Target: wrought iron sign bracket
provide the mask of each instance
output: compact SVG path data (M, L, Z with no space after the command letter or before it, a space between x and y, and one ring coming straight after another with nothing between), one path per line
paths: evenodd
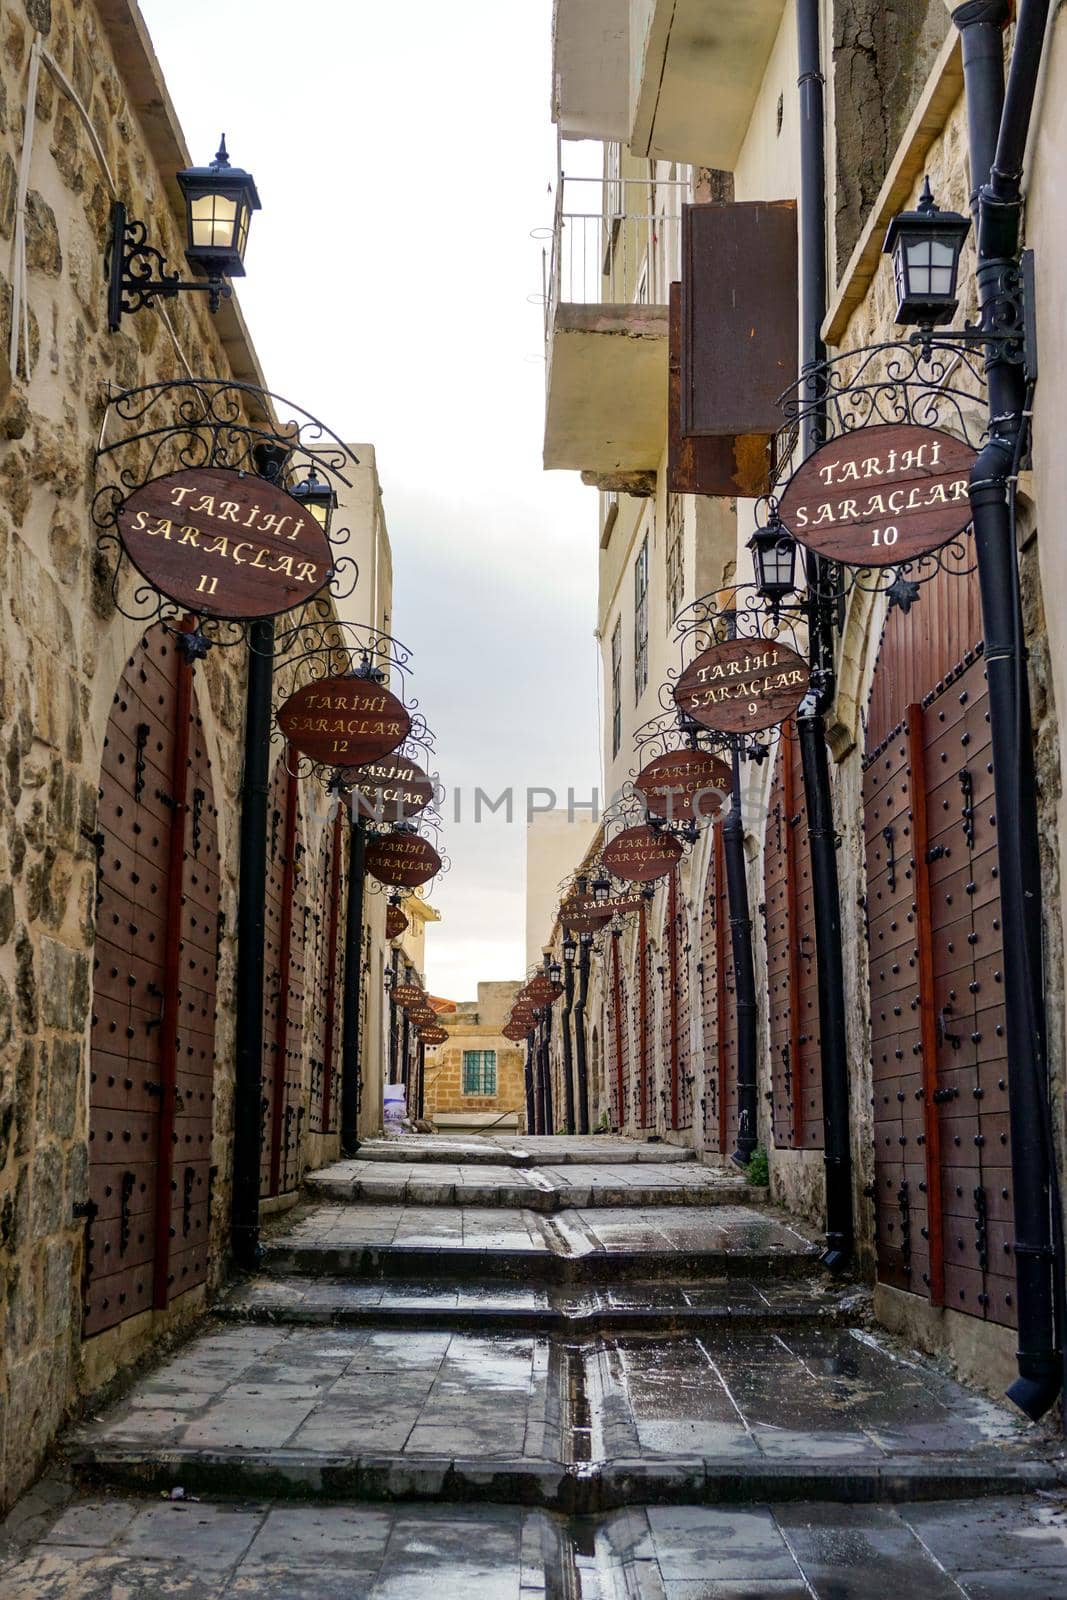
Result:
M208 293L211 313L217 313L223 299L231 298L232 286L220 277L212 276L203 281L183 281L178 274L166 271L166 259L159 250L147 243L147 227L142 221L130 218L124 202L114 201L111 210L108 276L108 323L110 333L119 331L122 315L153 306L156 299L176 298L182 292Z
M985 323L966 322L963 329L939 329L923 324L910 340L922 350L925 360L936 347L986 350L997 359L1022 366L1029 383L1035 383L1038 375L1034 251L1026 249L1019 260L997 259L980 264L977 271L980 293L984 284L992 283L995 291L988 297Z

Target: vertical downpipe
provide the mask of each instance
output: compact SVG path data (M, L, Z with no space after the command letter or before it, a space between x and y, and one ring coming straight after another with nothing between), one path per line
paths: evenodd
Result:
M832 703L835 686L833 620L825 601L817 599L810 631L809 654L815 691L802 705L795 720L802 757L815 922L815 951L818 982L826 1202L824 1265L837 1271L848 1263L853 1250L853 1224L849 1089L839 878L824 713ZM820 0L797 0L801 172L800 199L800 359L802 372L811 371L825 356L821 332L827 297L827 263L824 80L821 68ZM806 457L819 443L821 416L812 404L820 398L810 383L805 393L801 449ZM828 564L808 552L806 565L809 593L819 598L825 589Z
M751 922L741 806L740 759L735 740L732 755L732 799L730 809L722 824L722 834L734 971L738 1040L737 1074L738 1112L737 1145L730 1158L738 1165L747 1166L757 1146L757 1104L756 1043L757 1011Z
M564 964L565 994L561 1022L562 1029L564 1106L566 1132L573 1135L576 1131L575 1098L573 1076L572 1015L574 1003L574 985L573 962L565 959Z
M590 946L589 935L581 934L579 940L579 984L578 997L575 1008L575 1045L577 1066L578 1108L578 1133L584 1135L589 1133L589 1108L587 1046L585 1020L590 968Z

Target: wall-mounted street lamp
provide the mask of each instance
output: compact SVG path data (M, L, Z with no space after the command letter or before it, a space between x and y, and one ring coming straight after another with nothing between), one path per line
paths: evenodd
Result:
M573 966L575 960L577 948L577 943L572 934L567 934L562 941L562 949L564 961L568 967Z
M261 208L254 180L248 172L231 166L224 135L213 162L207 167L188 168L175 174L186 204L186 260L201 281L189 282L167 271L164 255L148 243L145 223L129 218L124 202L114 201L111 214L108 273L108 320L111 333L119 330L123 314L151 306L157 298L173 298L182 292L207 292L212 313L232 292L227 279L244 275L244 257L252 212Z
M307 477L289 484L288 491L315 519L328 535L333 512L338 504L336 493L330 484L319 479L313 464L308 467Z
M595 901L602 904L609 899L611 891L611 882L607 876L602 873L593 880L592 888Z
M757 527L748 542L748 547L752 554L756 587L760 596L768 602L776 619L782 602L795 592L796 541L781 523L776 510L772 508L765 525Z
M552 982L557 985L560 983L562 976L562 966L558 959L554 959L549 963L548 970L549 976Z
M896 320L900 325L933 326L951 321L957 307L957 283L959 262L963 244L971 225L970 219L957 212L942 212L935 202L927 176L916 211L898 213L890 222L882 251L892 255L898 305Z

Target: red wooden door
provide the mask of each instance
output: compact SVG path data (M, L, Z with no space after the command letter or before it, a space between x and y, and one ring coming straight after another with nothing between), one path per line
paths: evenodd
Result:
M933 585L924 628L906 632L900 614L892 613L883 638L871 697L864 785L875 1127L875 1196L879 1278L972 1316L1010 1325L1015 1324L1011 1180L1002 983L1003 963L988 706L983 663L978 648L978 601L973 582L940 578Z
M333 818L322 831L315 888L316 907L309 920L312 938L310 953L315 975L309 1009L310 1043L309 1128L312 1133L327 1133L337 1126L341 1041L341 998L343 990L343 940L341 934L343 892L344 810L339 805Z
M96 930L90 1050L89 1177L90 1212L86 1233L84 1332L89 1337L153 1306L161 1308L206 1276L210 1197L215 995L219 917L218 851L210 769L196 707L192 664L173 635L156 626L148 631L127 663L114 698L105 738L98 795Z
M303 1028L304 1016L306 879L304 867L298 784L282 756L275 766L268 812L269 838L265 930L264 996L264 1064L262 1097L263 1135L261 1143L261 1196L269 1197L294 1190L299 1182L303 1105Z
M724 1152L735 1147L737 1128L737 1020L733 973L733 958L720 825L715 828L701 911L700 954L698 969L703 1041L703 1085L701 1117L707 1147Z
M764 900L768 964L773 1136L777 1147L821 1148L824 1141L822 1110L817 978L814 936L814 913L800 751L791 723L784 726L775 765L765 837Z

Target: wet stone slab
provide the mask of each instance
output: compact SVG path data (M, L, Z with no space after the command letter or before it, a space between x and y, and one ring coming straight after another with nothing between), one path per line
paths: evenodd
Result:
M439 1135L405 1135L395 1139L373 1139L364 1141L358 1149L361 1160L391 1163L480 1163L530 1168L542 1165L583 1164L647 1164L696 1162L694 1149L665 1143L639 1142L624 1138L602 1135L593 1136Z
M296 1209L265 1233L266 1261L271 1270L372 1273L384 1269L440 1277L456 1271L461 1259L465 1274L482 1277L547 1273L555 1266L576 1263L595 1270L599 1262L609 1278L621 1271L643 1275L714 1276L719 1265L755 1275L767 1270L808 1272L814 1268L818 1248L797 1226L768 1211L730 1205L670 1207L648 1211L609 1207L575 1208L547 1217L525 1209L321 1203Z
M883 1507L761 1504L743 1507L640 1506L594 1518L565 1518L517 1507L372 1506L174 1503L119 1497L75 1497L37 1529L33 1542L0 1544L0 1589L6 1600L112 1600L118 1597L283 1600L529 1600L567 1595L579 1600L880 1600L903 1594L925 1600L1055 1600L1067 1593L1067 1512L1063 1495L932 1506Z
M526 1170L504 1165L399 1160L355 1159L336 1162L306 1177L306 1193L318 1199L409 1205L518 1207L546 1214L570 1207L743 1204L760 1201L765 1192L750 1187L738 1171L673 1160L660 1162L545 1165Z

